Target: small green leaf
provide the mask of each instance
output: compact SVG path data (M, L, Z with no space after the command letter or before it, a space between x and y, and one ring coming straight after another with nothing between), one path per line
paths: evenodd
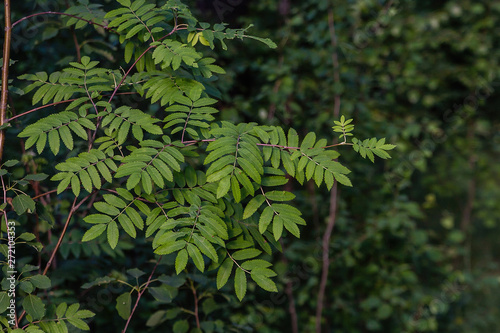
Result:
M45 314L45 306L42 301L38 296L32 295L30 294L25 297L23 301L22 306L28 315L29 315L35 320L41 319Z
M235 202L239 203L241 200L241 190L239 186L239 184L236 178L237 177L231 177L231 191L235 200Z
M300 147L302 151L312 148L316 140L316 134L313 132L309 132L303 140L301 147Z
M259 222L259 231L262 235L267 229L267 228L271 222L274 214L274 210L269 206L267 206L264 210L260 217Z
M234 283L236 295L241 302L246 293L247 288L247 284L246 273L241 269L237 269L235 275L235 281Z
M334 176L337 181L342 184L346 186L352 187L352 184L348 177L342 174L335 173Z
M137 279L142 276L146 274L146 273L136 268L132 268L134 269L128 269L126 273Z
M64 301L63 303L59 304L56 309L56 314L57 318L62 318L64 315L67 309L67 305Z
M190 256L198 269L202 272L204 272L205 266L205 264L203 258L199 249L194 245L190 243L187 243L187 250Z
M182 250L178 252L175 263L176 274L179 274L186 267L188 260L188 253L186 249L182 249Z
M12 204L16 213L20 215L24 214L25 212L32 213L35 211L35 203L33 199L27 195L23 194L21 194L17 196L12 200Z
M251 217L265 201L265 197L264 196L259 194L250 200L245 209L243 213L243 219L246 219Z
M63 126L59 128L59 134L63 142L68 149L71 150L73 149L73 138L71 133L68 127L67 126Z
M187 320L179 320L175 322L173 326L173 333L184 333L188 332L189 328L189 324Z
M121 226L125 232L133 238L137 237L136 236L136 230L132 222L128 216L124 214L122 214L118 216L118 221Z
M12 299L8 296L7 292L0 292L0 313L2 313L7 310L7 309L10 304L10 299Z
M117 297L116 302L116 308L120 317L121 317L126 320L128 319L131 313L131 307L132 303L131 296L129 292L126 292Z
M21 281L19 284L20 289L26 293L32 294L31 293L33 292L34 288L33 284L28 281Z
M251 276L252 279L263 289L270 292L276 292L278 291L276 286L274 282L269 278L265 276L257 274L252 271Z
M217 273L217 288L220 289L226 284L231 274L234 262L229 258L226 258L220 267Z
M91 240L94 239L102 234L106 229L107 225L105 224L99 224L92 226L84 235L81 242L86 242Z
M173 242L159 246L154 252L159 255L165 255L179 250L185 247L186 243L187 242L183 240L179 240L174 242Z
M60 142L59 133L57 130L53 130L49 132L48 137L49 144L50 148L54 155L57 155L59 151L60 147Z
M295 195L293 193L286 191L270 191L265 194L267 198L273 201L289 201L295 199Z
M215 262L218 262L218 257L216 252L212 244L205 238L196 234L193 234L192 236L196 245L200 250L200 251Z
M17 160L8 160L2 165L5 167L10 167L14 166L20 162Z
M116 221L112 221L108 224L107 231L107 235L108 243L113 250L116 246L118 242L119 236L119 232ZM102 225L97 225L93 227L101 226Z
M122 209L126 207L126 203L120 198L114 195L110 194L104 194L103 197L104 200L109 204L118 208Z
M40 174L32 174L28 175L23 178L24 180L33 181L41 181L45 180L48 176L49 175L42 173L38 173Z
M230 188L231 184L231 176L229 175L227 175L219 181L219 184L217 190L217 199L221 198L227 194Z
M262 253L263 252L259 250L254 248L248 248L250 249L245 249L237 251L232 254L233 259L238 260L242 260L254 258Z
M84 219L85 222L90 224L94 224L109 223L112 219L110 216L101 214L93 214L86 216Z
M30 277L29 280L36 288L42 289L46 289L51 287L51 281L47 276L41 275L37 275Z

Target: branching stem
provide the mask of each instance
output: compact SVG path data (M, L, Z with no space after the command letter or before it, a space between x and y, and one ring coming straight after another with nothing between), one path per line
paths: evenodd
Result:
M87 22L87 23L99 26L109 31L111 31L117 33L117 32L112 29L109 28L105 25L100 24L77 16L61 12L47 11L46 12L34 13L36 14L29 15L22 18L12 24L12 28L18 24L30 18L42 15L58 15L71 17Z
M162 257L160 256L157 261L146 283L145 284L143 289L139 292L138 291L138 296L136 301L127 321L122 333L125 333L131 320L136 309L142 296L147 289L148 285L152 282L151 280L154 273Z

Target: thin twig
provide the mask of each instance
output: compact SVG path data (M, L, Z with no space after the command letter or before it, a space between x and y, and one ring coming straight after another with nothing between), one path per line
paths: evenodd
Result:
M338 195L337 183L335 180L330 196L330 209L328 223L322 241L322 271L319 289L318 292L318 298L316 312L316 333L321 333L321 323L326 287L328 279L330 261L329 258L329 244L336 220ZM340 84L340 75L337 48L337 42L335 30L333 9L330 7L328 11L328 22L330 34L332 50L333 78L336 85ZM333 115L334 119L338 119L340 112L340 94L336 91L334 98L334 106ZM337 145L337 140L335 137L333 146Z
M34 13L36 14L29 15L22 18L12 24L12 28L23 21L31 18L34 17L42 15L58 15L72 17L86 22L90 24L99 26L109 31L111 31L117 33L116 31L107 27L107 25L103 25L77 16L61 12L47 11L46 12Z
M52 103L48 104L32 109L20 114L18 114L6 120L5 122L9 122L18 118L45 108L53 106L64 103L68 103L76 100L77 98L73 99L71 99ZM137 94L134 92L125 92L121 93L117 93L116 95L124 95ZM103 97L106 97L110 95L108 95L103 95Z
M74 28L72 25L71 30L70 28L73 37L74 45L75 43L75 48L77 56L77 61L80 62L81 62L81 53L80 49L81 47L79 44L78 39Z
M60 237L54 249L48 262L47 263L42 275L46 275L52 263L61 244L67 230L67 228L75 210L77 199L77 197L75 197L70 210L64 226Z
M195 309L194 314L198 330L199 329L202 327L200 326L199 313L198 304L199 300L197 296L196 289L192 280L190 280L190 289L191 289L193 294L194 300Z
M11 37L12 28L11 17L11 9L10 0L4 0L4 15L5 19L4 36L3 52L2 83L1 91L0 110L0 127L5 123L7 109L8 91L8 85L9 69L10 59ZM5 139L5 131L2 129L0 129L0 162L1 162L3 155Z
M230 254L226 249L226 252L230 258L237 266L239 268L245 272L245 273L250 274L251 274L251 272L241 267L238 263Z

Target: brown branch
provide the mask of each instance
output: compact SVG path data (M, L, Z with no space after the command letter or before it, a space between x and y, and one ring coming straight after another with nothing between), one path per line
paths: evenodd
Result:
M37 111L48 107L53 106L64 103L68 103L76 100L77 98L73 99L71 99L52 103L48 104L32 109L20 114L18 114L6 120L5 122L9 122L18 118ZM121 93L117 93L116 95L122 95L137 94L134 92L125 92ZM110 95L108 95L103 95L103 97L106 97Z
M10 0L4 0L4 12L5 22L4 35L3 54L2 77L1 97L0 104L0 126L4 125L6 117L8 96L8 85L9 67L10 59L11 37L12 28L11 17L11 9ZM3 155L5 140L5 131L2 129L0 129L0 162L1 162Z
M157 261L147 281L144 285L144 287L142 291L138 292L138 296L134 306L123 330L122 333L125 333L127 329L133 315L144 292L147 290L148 286L151 282L152 277L162 257L160 256Z
M76 100L76 98L74 99L66 100L52 103L35 108L22 113L14 116L6 120L6 122L9 122L13 120L39 110L42 109L52 106L64 103L72 102L72 101Z
M77 197L75 197L64 226L59 239L50 257L42 274L42 275L46 275L50 267L61 244L67 230L67 228L75 210L76 205Z
M78 19L86 22L90 24L99 26L109 31L111 31L117 33L117 32L112 29L108 28L107 25L103 25L90 20L85 19L77 16L61 12L47 11L46 12L34 13L36 14L29 15L22 18L12 24L12 28L23 21L31 18L34 17L42 15L57 15L66 16Z
M76 33L74 27L71 27L71 32L73 37L74 45L75 43L75 48L77 55L77 61L80 62L81 62L81 52L80 47Z
M194 313L195 318L197 327L199 329L201 328L200 324L199 315L199 309L198 302L199 304L199 299L197 296L196 289L192 280L190 280L190 288L192 291L194 299L195 310Z
M321 333L321 323L326 287L328 279L330 261L329 256L329 246L332 233L335 225L337 212L338 190L336 180L331 191L330 198L330 209L327 226L322 241L322 272L318 294L318 298L316 312L316 333ZM332 55L333 73L334 81L337 85L340 84L340 75L337 48L337 42L335 30L333 9L330 7L328 11L328 21L332 50ZM339 118L340 112L340 94L335 91L333 116L335 120ZM335 137L334 145L338 143Z

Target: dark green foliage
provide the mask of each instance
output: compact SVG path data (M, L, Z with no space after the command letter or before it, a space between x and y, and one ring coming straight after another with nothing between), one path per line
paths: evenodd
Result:
M158 4L141 0L120 0L102 6L82 1L66 10L62 31L69 31L77 42L78 61L61 61L62 70L45 72L36 67L35 74L21 74L17 82L32 105L23 117L47 108L48 114L19 119L20 129L8 132L10 143L22 139L23 151L21 162L9 159L0 170L4 195L2 210L2 231L11 222L19 234L10 242L19 248L16 265L4 261L0 312L6 313L9 303L5 294L9 291L8 270L17 268L23 272L15 276L17 292L14 298L26 312L18 313L19 332L66 332L73 329L92 330L84 320L94 317L96 330L102 330L113 325L106 316L121 317L126 331L134 315L147 326L169 327L175 332L201 332L226 331L237 324L207 316L218 307L216 300L223 299L234 304L234 294L238 300L262 292L278 293L273 257L288 234L299 238L306 221L292 202L296 197L287 186L293 177L302 185L312 179L318 187L324 184L329 191L336 182L350 187L349 169L336 160L341 156L335 146L350 145L363 156L389 158L387 151L395 148L384 140L346 141L355 127L342 117L333 129L345 139L342 143L331 145L312 132L302 136L292 128L220 120L218 102L221 94L216 83L217 75L226 73L209 54L227 49L227 39L253 39L272 49L278 47L271 40L248 35L247 29L230 29L224 24L199 23L188 7L179 1L171 0ZM119 50L99 60L88 49L80 58L79 31L90 41L91 31L106 38ZM115 306L91 306L92 292L105 290L112 290ZM194 313L181 305L191 293L195 303ZM6 331L15 326L3 313L0 320ZM126 72L114 61L115 57L130 64ZM149 299L143 310L135 311L141 297ZM195 318L174 320L181 310ZM200 324L199 301L207 318ZM25 243L40 252L34 256L25 247ZM8 247L2 243L2 253L10 258ZM131 330L140 331L144 324L134 324ZM90 306L94 311L80 309L81 304ZM162 310L159 304L169 304L169 310ZM53 232L59 236L57 246L53 240ZM135 97L134 103L127 102L128 95ZM25 177L23 168L33 171Z

